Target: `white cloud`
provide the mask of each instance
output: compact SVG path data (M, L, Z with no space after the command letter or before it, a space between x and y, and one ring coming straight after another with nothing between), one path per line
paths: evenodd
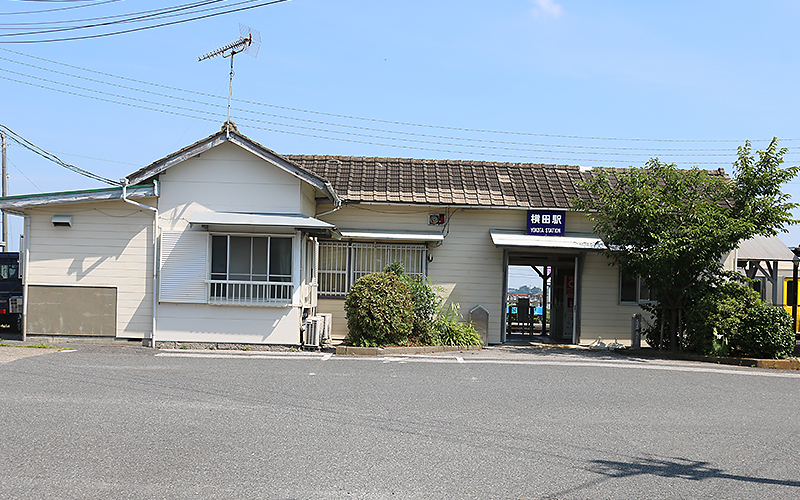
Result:
M563 12L563 7L554 0L532 0L534 7L531 11L535 17L549 17L556 18L560 17Z

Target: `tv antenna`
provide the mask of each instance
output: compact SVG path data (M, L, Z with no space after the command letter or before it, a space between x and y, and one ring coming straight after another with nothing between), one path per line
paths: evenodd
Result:
M230 70L229 95L227 112L226 129L230 132L230 115L232 91L232 84L234 73L234 55L243 52L256 58L261 44L260 33L240 23L239 25L240 35L237 39L229 43L203 55L198 58L198 62L218 56L231 58Z

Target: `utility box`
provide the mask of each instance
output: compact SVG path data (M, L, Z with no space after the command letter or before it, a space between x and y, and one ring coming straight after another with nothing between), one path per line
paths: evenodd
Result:
M633 314L631 320L631 349L641 349L641 332L642 314Z
M479 305L470 310L470 320L480 336L483 345L487 345L488 341L489 317L489 311L482 306Z

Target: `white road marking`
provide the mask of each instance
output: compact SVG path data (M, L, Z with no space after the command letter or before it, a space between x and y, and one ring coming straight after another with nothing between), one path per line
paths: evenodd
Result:
M656 370L681 372L707 373L800 379L800 370L772 370L744 367L717 368L716 365L704 366L700 363L692 365L642 361L638 362L625 360L613 361L560 360L524 359L501 359L479 358L464 359L460 356L447 356L416 354L412 355L377 356L339 356L333 357L331 353L275 352L259 354L246 352L232 353L204 353L167 351L156 354L156 356L225 359L235 358L242 359L299 359L379 361L383 363L404 363L411 362L477 364L584 367L635 369L640 370Z
M186 352L164 352L154 355L158 357L178 357L201 358L224 359L313 359L322 359L322 356L318 354L302 353L284 353L254 354L244 354L200 353Z

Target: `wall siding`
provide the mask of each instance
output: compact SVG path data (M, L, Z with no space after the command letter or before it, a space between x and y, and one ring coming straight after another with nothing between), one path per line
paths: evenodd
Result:
M225 143L175 166L158 176L161 183L161 195L159 199L159 208L161 212L161 225L164 230L182 230L188 226L188 222L196 212L284 213L297 214L308 212L310 207L304 200L301 184L307 184L290 174L264 161L233 144Z
M503 250L495 247L488 232L493 229L525 230L527 212L523 210L497 209L451 209L447 236L441 246L429 248L434 260L428 266L429 276L445 290L448 303L459 303L462 319L468 319L469 310L480 304L489 311L489 343L500 343L501 323L504 319L503 294ZM342 229L376 229L406 231L442 231L442 227L427 225L428 214L446 212L444 207L419 207L368 205L347 206L338 211L320 218ZM317 310L334 314L333 327L334 336L341 338L347 333L341 300L321 300ZM566 231L572 233L591 233L593 225L582 213L567 212ZM607 282L601 270L591 292L584 289L584 306L588 303L587 296L594 293L609 296L611 287L616 290L616 281ZM621 318L626 317L626 308L613 304L612 319L602 325L604 331L625 331ZM587 267L608 267L603 257L603 262L587 258ZM584 312L584 336L587 331Z
M119 201L74 204L27 210L31 217L29 283L33 285L70 285L112 287L117 289L117 319L116 336L123 338L147 338L152 330L153 226L153 212ZM73 227L54 227L51 221L56 214L73 216ZM143 203L154 203L153 199Z
M300 309L292 307L266 307L216 306L192 304L160 304L158 310L158 341L199 342L297 345L300 341Z
M161 228L163 232L207 232L198 227L190 228L188 222L196 212L280 213L314 215L315 204L314 189L305 182L257 157L233 144L225 143L173 167L160 175L161 191L159 206L161 213ZM199 304L182 304L159 302L157 324L157 340L247 343L298 344L300 337L300 307L252 307ZM296 236L293 228L268 231L264 228L235 228L234 233L253 232L268 234L284 233ZM300 254L299 241L295 238L294 260L296 273ZM203 280L208 277L208 261L199 269ZM299 290L295 290L295 302L299 302Z

